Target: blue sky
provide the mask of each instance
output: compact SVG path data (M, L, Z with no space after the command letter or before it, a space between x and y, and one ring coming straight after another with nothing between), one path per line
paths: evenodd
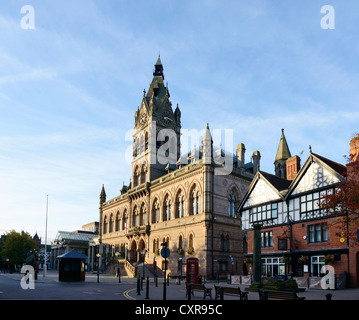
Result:
M141 102L143 89L147 90L152 78L153 67L160 52L173 106L180 104L183 129L204 129L207 121L212 129L233 129L235 146L242 141L246 145L246 161L256 149L262 153L261 169L272 173L274 160L283 127L292 155L302 153L303 163L308 155L310 144L314 152L341 163L348 152L350 136L358 130L359 115L358 38L359 1L283 1L217 1L157 0L147 1L91 0L63 1L15 0L0 3L0 173L1 215L0 234L12 229L38 234L44 239L45 231L46 195L49 195L48 240L52 240L58 230L72 231L91 221L98 220L98 203L101 186L105 185L108 199L117 196L123 183L129 183L130 166L125 160L125 153L131 142L125 139L127 131L133 128L135 111ZM319 9L329 3L335 10L335 29L322 30L320 23L323 16ZM35 11L35 30L21 29L21 7L31 4Z

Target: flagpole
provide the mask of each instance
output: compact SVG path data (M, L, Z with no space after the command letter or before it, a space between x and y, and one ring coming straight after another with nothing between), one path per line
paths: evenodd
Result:
M44 264L43 269L44 271L43 276L46 277L47 265L46 266L47 252L47 230L48 214L48 196L47 194L46 211L46 219L45 236L45 247Z

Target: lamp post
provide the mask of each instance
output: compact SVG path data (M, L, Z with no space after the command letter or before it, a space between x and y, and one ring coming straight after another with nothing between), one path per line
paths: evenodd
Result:
M147 250L143 249L141 253L142 253L143 257L143 279L145 279L145 257Z
M96 255L98 261L97 276L97 283L99 283L99 278L100 264L100 259L101 255L102 254L98 253Z
M121 283L120 267L120 265L119 260L118 262L117 260L118 264L118 271L119 283ZM119 259L120 253L121 252L116 252L115 255L117 258L118 259Z

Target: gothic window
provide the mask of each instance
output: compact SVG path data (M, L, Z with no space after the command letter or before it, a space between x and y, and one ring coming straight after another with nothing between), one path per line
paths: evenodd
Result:
M140 212L140 225L144 225L147 224L147 217L145 204L144 203L141 205Z
M190 234L189 239L189 243L188 241L189 245L189 248L194 248L193 241L193 234Z
M116 215L116 218L115 231L119 231L120 230L121 220L119 210Z
M161 220L159 219L160 217L160 208L158 199L157 198L154 202L152 210L152 223L157 223Z
M168 194L165 198L164 202L163 213L163 221L166 221L171 219L171 201L169 196Z
M200 210L200 197L198 189L199 188L195 185L192 190L191 195L191 200L190 213L191 215L198 214Z
M108 221L107 216L105 216L103 224L103 234L106 234L107 233L108 225Z
M110 215L109 224L109 233L113 232L114 231L113 229L114 223L114 219L113 214Z
M235 216L235 207L237 199L235 193L234 189L232 189L228 197L228 216L233 217Z
M182 248L183 246L183 239L181 234L179 237L178 246L178 248Z
M139 211L137 206L135 206L133 212L133 226L139 226Z
M148 132L146 132L145 135L145 150L149 149L148 148Z
M185 203L184 196L182 190L180 190L177 195L176 200L176 218L180 218L184 217L185 213Z
M125 230L126 232L126 228L130 227L128 225L128 218L127 211L126 208L123 214L122 225L122 230Z

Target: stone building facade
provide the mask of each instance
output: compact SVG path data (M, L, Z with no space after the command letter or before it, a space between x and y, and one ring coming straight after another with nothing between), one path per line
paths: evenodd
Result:
M225 277L228 273L241 274L243 270L243 240L244 236L236 210L242 198L246 192L255 172L259 168L260 152L254 151L251 162L245 164L245 147L243 143L238 144L237 153L229 155L219 148L214 147L209 124L203 131L200 147L189 152L181 153L181 112L178 105L173 112L168 86L164 84L163 65L158 57L148 93L144 91L141 105L135 113L131 182L128 186L123 186L120 195L110 200L106 199L105 187L102 188L100 196L100 228L99 240L102 256L110 255L119 257L125 261L125 269L129 272L143 263L151 271L164 269L164 259L160 256L161 244L166 243L171 252L168 262L168 272L173 276L186 274L186 259L190 257L199 258L199 274L208 278ZM225 173L225 163L218 160L226 158L230 163L230 171Z

